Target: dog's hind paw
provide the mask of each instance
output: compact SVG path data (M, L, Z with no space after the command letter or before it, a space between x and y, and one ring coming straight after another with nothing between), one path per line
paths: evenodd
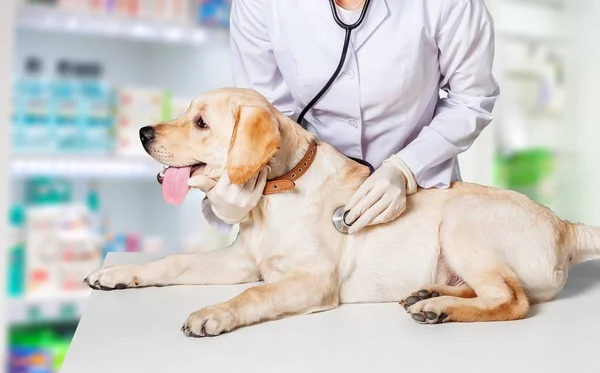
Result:
M404 308L406 312L410 314L412 319L417 322L423 324L436 324L450 321L448 314L444 312L443 302L439 300L440 294L436 291L431 291L423 289L413 293L408 297L402 300L400 303Z
M405 309L408 312L409 307L423 300L434 298L441 295L436 291L430 292L424 289L413 293L408 297L403 299L400 303Z
M422 311L417 313L411 313L411 318L415 321L422 324L436 324L448 321L448 315L445 313L441 313L439 314L435 312L429 311Z

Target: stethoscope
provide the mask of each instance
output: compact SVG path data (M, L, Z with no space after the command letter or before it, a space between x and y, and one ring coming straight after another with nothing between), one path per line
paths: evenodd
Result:
M333 17L338 26L345 30L345 36L342 53L337 67L331 77L323 87L307 105L301 112L297 119L297 123L301 124L308 111L318 102L331 86L340 73L345 61L349 47L351 35L352 31L360 26L363 22L370 4L371 0L366 0L361 11L359 18L352 24L347 24L342 21L339 16L336 7L335 0L329 0ZM344 206L340 206L333 212L333 224L336 230L347 235L350 225L344 220L348 212L344 210ZM374 170L372 165L362 159L350 158L370 168L372 174Z

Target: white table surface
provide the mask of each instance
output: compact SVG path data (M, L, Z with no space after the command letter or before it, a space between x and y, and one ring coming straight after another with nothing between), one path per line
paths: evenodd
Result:
M442 372L446 373L527 372L600 372L600 263L585 263L573 269L565 288L555 301L534 307L527 319L515 322L431 325L420 325L411 320L397 303L356 305L344 305L336 310L305 316L298 316L244 328L217 337L197 339L185 337L180 329L189 314L204 306L227 300L249 286L190 286L136 289L105 292L95 290L88 301L62 369L61 373L97 373L278 372L368 372ZM144 254L109 254L105 264L141 263L158 257Z

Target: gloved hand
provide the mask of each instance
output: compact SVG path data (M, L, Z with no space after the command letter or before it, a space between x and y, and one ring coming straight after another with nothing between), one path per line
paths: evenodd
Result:
M346 217L346 223L351 224L348 233L353 234L370 225L385 223L395 219L406 210L406 195L416 192L417 184L411 171L398 156L392 155L369 177L353 195L345 206L345 211L349 211Z
M250 211L255 207L262 196L263 191L266 184L268 169L264 168L258 174L253 176L249 181L242 185L238 185L232 184L226 172L221 177L217 182L203 175L195 176L189 179L188 184L191 187L197 188L203 191L212 204L211 208L216 217L225 223L230 224L236 224L246 220Z

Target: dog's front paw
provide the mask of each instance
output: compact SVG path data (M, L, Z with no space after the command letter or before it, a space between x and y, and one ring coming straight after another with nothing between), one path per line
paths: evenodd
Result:
M113 267L102 268L95 271L85 278L84 282L93 289L102 290L108 290L123 289L141 286L141 282L139 277L135 275L135 266L111 266Z
M181 330L186 336L195 338L211 336L216 336L222 333L230 331L234 329L235 318L232 311L228 308L220 306L213 306L202 309L191 314L184 324Z

